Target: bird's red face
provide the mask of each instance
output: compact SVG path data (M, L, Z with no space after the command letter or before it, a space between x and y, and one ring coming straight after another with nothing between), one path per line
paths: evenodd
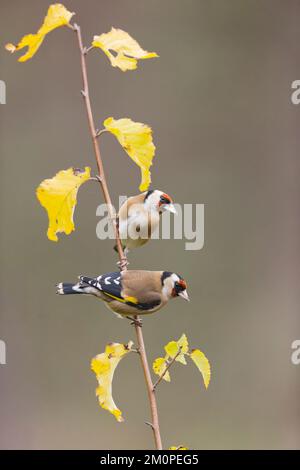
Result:
M172 198L167 194L166 193L162 193L159 199L158 204L158 208L161 213L164 210L166 210L170 212L176 213L176 210L174 206Z
M187 293L187 285L185 280L181 279L179 279L179 280L175 282L174 287L172 292L172 296L174 297L179 296L185 300L188 301L190 300Z
M160 199L158 205L159 203L159 206L166 204L169 204L173 202L171 198L168 194L164 193L162 195L161 193Z

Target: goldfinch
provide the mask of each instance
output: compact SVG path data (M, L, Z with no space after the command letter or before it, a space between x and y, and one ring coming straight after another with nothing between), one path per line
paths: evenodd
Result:
M128 316L149 314L157 311L167 304L170 299L178 296L189 302L187 287L185 280L177 274L171 272L165 271L127 270L128 271L106 273L94 278L83 276L79 276L79 280L78 284L64 283L57 284L57 293L62 295L75 294L88 294L93 295L104 301L108 308L121 317Z
M118 216L118 224L120 237L126 256L129 250L142 246L147 243L158 226L160 221L160 216L163 211L177 213L170 196L162 191L158 190L151 190L129 198L128 198L120 208Z

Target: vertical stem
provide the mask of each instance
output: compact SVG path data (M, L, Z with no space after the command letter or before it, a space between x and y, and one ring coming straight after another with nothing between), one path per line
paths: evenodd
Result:
M162 442L160 432L158 413L156 398L151 376L145 348L142 330L141 326L135 323L135 327L138 344L140 356L147 388L151 412L152 420L151 426L153 431L156 449L162 450ZM137 315L134 319L138 320Z
M122 264L126 260L120 239L115 216L106 179L102 160L96 132L89 94L89 87L85 55L85 50L83 46L82 39L81 30L79 26L75 24L74 29L77 34L78 42L81 55L81 63L83 86L82 94L85 102L89 127L92 139L99 176L99 182L102 189L105 201L108 207L109 214L114 227L116 242L120 261Z
M90 100L86 61L86 50L83 46L81 31L80 27L75 23L73 28L77 35L78 43L80 51L83 86L82 93L86 108L89 127L94 149L95 157L99 174L99 182L114 228L117 248L122 271L126 270L126 260L119 235L119 232L113 207L104 171L103 163L100 151ZM135 316L136 321L135 327L141 362L144 373L148 394L152 419L151 428L152 426L156 449L162 450L162 444L159 425L157 404L148 362L143 337L142 328L138 323L139 317Z

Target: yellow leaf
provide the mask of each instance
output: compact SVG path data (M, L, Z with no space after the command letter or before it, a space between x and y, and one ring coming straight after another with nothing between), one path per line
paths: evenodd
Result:
M41 45L46 35L53 30L59 27L69 24L70 20L74 14L70 12L61 4L54 4L49 7L46 17L45 16L43 24L36 34L29 34L24 36L17 45L10 44L10 43L5 46L6 50L12 53L19 50L23 49L25 47L29 47L26 53L18 59L20 62L24 62L33 57Z
M198 349L194 349L189 353L189 348L187 336L184 334L176 341L170 341L164 348L166 352L166 356L164 358L160 357L155 360L153 364L153 369L156 374L160 376L163 374L168 363L172 368L173 364L170 364L170 361L173 360L180 362L185 365L186 363L185 356L189 356L193 361L201 373L203 378L205 387L207 388L210 382L211 374L211 369L210 364L207 358L203 352ZM164 379L170 381L169 369L166 374L169 379ZM182 351L178 354L179 350Z
M58 241L57 232L63 232L69 235L75 228L73 220L73 215L77 200L77 193L80 186L90 178L90 168L86 166L84 171L76 170L72 168L58 172L53 178L44 180L37 189L36 194L40 204L47 210L49 221L49 225L47 235L50 240L54 241Z
M99 384L96 390L96 395L98 398L100 406L114 415L118 422L124 421L121 411L117 407L112 396L112 383L115 370L120 361L125 355L129 353L133 344L131 341L127 344L113 343L107 345L104 353L97 355L91 362L91 369L96 375Z
M5 46L8 51L12 53L19 50L23 49L23 48L28 46L28 50L27 53L18 59L19 62L24 62L31 58L37 51L42 43L44 39L44 37L37 34L30 34L23 37L17 46L16 46L12 44L8 44Z
M61 26L68 25L72 17L76 13L70 12L61 4L52 4L49 8L43 24L41 28L39 29L38 33L44 35Z
M154 373L160 376L164 373L167 366L166 359L161 357L158 357L153 363L153 369ZM163 377L164 380L170 382L170 375L168 370Z
M168 343L164 348L166 352L169 356L173 358L178 352L178 346L176 341L172 341Z
M91 46L102 49L109 59L113 67L119 67L122 71L133 70L137 68L137 59L146 59L158 57L156 53L143 50L137 42L126 32L120 29L112 28L110 32L101 34L100 36L95 36ZM111 54L112 50L116 55Z
M190 449L181 445L177 446L173 446L169 447L169 450L188 450Z
M172 341L168 343L165 347L165 350L168 356L172 358L173 359L178 353L180 347L181 349L181 353L177 356L175 360L185 365L186 365L186 361L184 355L187 354L188 350L188 342L187 338L185 334L184 333L178 341Z
M198 349L194 349L189 355L201 373L203 378L205 387L208 388L209 382L210 384L211 373L211 369L209 361L203 352Z
M141 171L142 180L139 188L141 192L147 190L151 182L151 178L150 169L155 152L155 147L152 140L152 129L143 123L135 122L128 118L125 118L116 120L112 117L108 117L104 122L105 129L115 135L121 145L134 162L140 167Z
M188 343L187 336L184 334L182 334L182 335L178 341L178 344L181 348L181 352L185 354L188 352Z

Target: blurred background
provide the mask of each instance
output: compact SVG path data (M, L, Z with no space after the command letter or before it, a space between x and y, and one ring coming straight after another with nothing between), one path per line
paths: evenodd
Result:
M209 0L148 0L65 0L65 6L76 13L76 21L81 25L86 45L90 44L93 35L108 31L113 25L129 32L145 49L158 52L161 58L140 62L137 71L124 73L110 66L104 54L96 50L88 56L89 77L95 118L100 127L105 117L127 117L152 125L157 151L152 172L153 186L170 193L178 203L205 203L205 245L201 251L185 251L185 240L154 241L130 256L131 268L175 270L188 280L191 303L175 301L161 312L144 320L144 335L150 362L162 353L164 344L186 332L191 346L202 348L212 363L212 382L207 392L194 365L174 367L171 384L162 383L157 394L164 447L181 444L197 449L299 448L300 439L300 367L291 363L291 342L300 338L299 301L299 184L300 108L290 102L292 80L300 79L299 30L300 2L296 0ZM96 237L96 207L103 201L96 184L88 183L80 192L75 217L76 231L54 243L46 239L47 215L35 198L35 189L41 181L68 167L96 166L80 92L81 75L77 43L71 31L62 27L49 35L35 57L22 65L2 48L6 42L17 42L25 34L38 31L50 1L1 1L1 24L0 77L7 85L7 105L0 105L1 196L0 337L7 345L7 366L0 366L0 447L32 449L132 449L153 447L151 431L144 423L150 416L142 370L135 353L122 360L114 381L114 398L127 421L121 424L98 406L94 393L96 381L90 370L90 358L103 351L106 342L135 340L134 330L127 321L118 320L93 298L55 296L55 282L75 280L78 274L95 275L115 269L116 259L112 241L99 241ZM102 152L113 199L117 203L119 194L137 194L140 174L112 136L103 135Z

